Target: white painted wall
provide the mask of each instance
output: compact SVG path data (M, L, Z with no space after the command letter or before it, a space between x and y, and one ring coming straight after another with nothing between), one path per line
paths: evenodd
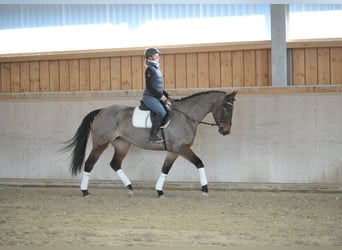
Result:
M232 134L228 136L221 136L216 128L200 124L193 149L205 164L209 182L252 182L281 183L342 183L342 93L278 94L238 94L234 113ZM124 98L91 98L41 99L37 98L0 100L0 178L59 179L72 179L69 169L69 154L56 152L63 146L61 142L71 138L85 115L91 110L117 103L133 106L138 104L139 97L133 96ZM166 152L153 152L132 147L122 166L132 181L157 181ZM179 157L169 175L168 181L186 182L199 181L198 172L192 164ZM90 179L109 179L118 180L109 165L114 150L110 146L97 163ZM204 120L212 121L211 114Z

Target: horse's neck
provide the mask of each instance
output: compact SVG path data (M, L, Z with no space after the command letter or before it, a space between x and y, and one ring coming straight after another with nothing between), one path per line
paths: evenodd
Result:
M218 100L219 93L214 92L206 95L205 94L192 97L188 99L183 100L179 102L179 105L177 105L177 109L181 110L182 112L187 114L192 119L197 121L201 121L209 112L211 112L213 104Z

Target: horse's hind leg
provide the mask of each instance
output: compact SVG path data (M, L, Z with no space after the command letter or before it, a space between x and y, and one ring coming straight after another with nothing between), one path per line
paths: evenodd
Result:
M121 165L123 160L127 154L129 149L131 145L129 142L121 138L116 138L112 143L115 149L115 152L113 157L110 163L110 165L112 168L116 173L122 182L126 187L127 188L127 192L129 195L133 195L133 190L131 182L125 173L121 168Z
M108 145L108 143L100 146L98 146L93 148L87 159L85 163L84 171L82 177L80 188L84 197L88 195L89 195L88 188L89 179L90 173L92 170L95 164L100 156L107 147Z
M177 158L178 156L178 154L172 152L168 152L165 160L163 165L161 173L155 186L159 199L160 198L164 197L163 187L167 176L173 164Z

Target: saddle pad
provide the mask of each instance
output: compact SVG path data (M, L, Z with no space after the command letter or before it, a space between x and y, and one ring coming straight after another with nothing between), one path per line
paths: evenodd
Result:
M150 128L152 127L151 116L151 112L148 110L141 110L138 105L137 107L135 107L132 118L132 124L134 127L141 128ZM166 123L167 124L162 125L161 128L165 128L169 125L170 121L169 119Z
M151 128L152 126L150 111L148 110L142 110L138 108L140 107L135 107L132 118L132 123L134 127L143 128Z

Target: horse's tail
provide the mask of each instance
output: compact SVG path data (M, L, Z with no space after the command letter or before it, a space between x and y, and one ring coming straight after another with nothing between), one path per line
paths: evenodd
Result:
M83 119L75 134L71 139L67 141L68 145L64 148L65 151L73 149L72 150L71 158L72 156L70 168L72 173L72 175L76 175L81 172L81 170L85 157L86 148L91 129L91 125L95 117L101 110L102 109L97 109L87 114Z

